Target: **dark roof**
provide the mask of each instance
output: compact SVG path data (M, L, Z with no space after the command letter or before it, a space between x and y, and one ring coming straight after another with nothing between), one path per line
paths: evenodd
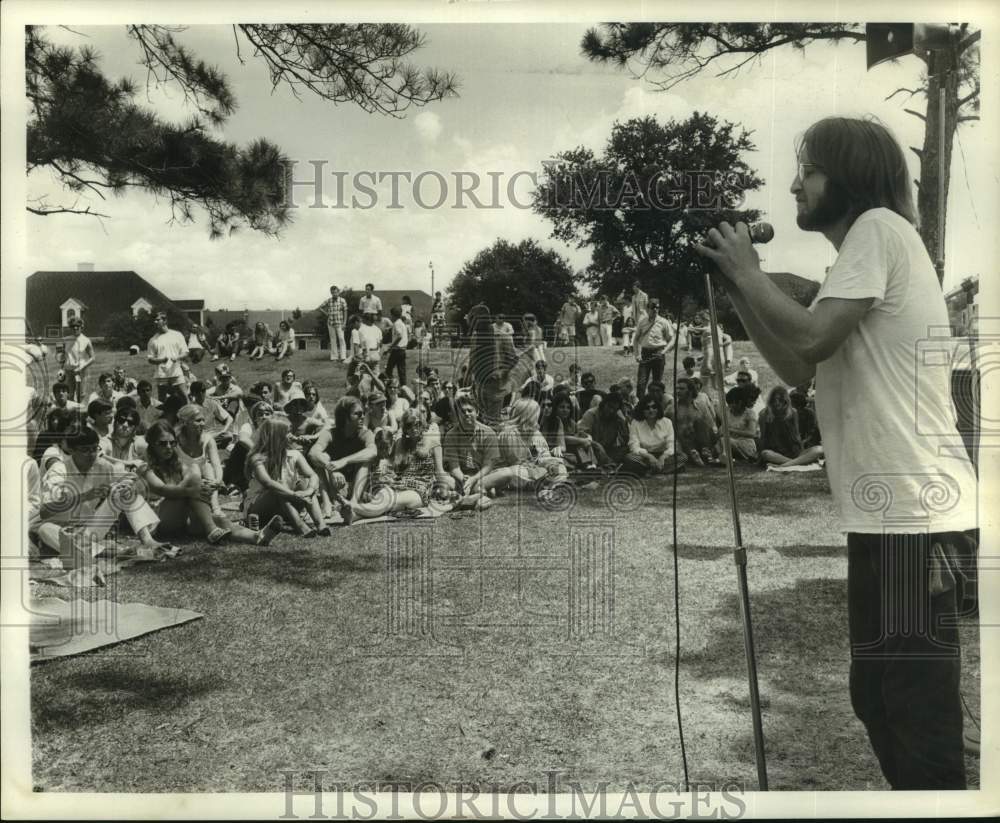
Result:
M429 320L433 301L432 296L421 290L385 290L375 287L374 294L382 300L383 314L387 314L392 307L401 305L402 297L409 296L413 305L413 318ZM348 305L349 313L355 313L358 308L358 301L364 293L364 289L353 290L354 300ZM329 296L327 295L317 307L317 311Z
M174 300L173 302L177 307L183 311L194 310L202 310L205 306L205 301L202 299L187 299L183 300Z
M36 271L26 279L26 320L33 333L42 335L46 326L57 326L61 321L60 305L71 297L81 300L88 306L85 318L88 333L100 335L106 317L117 312L130 311L133 303L143 297L156 309L183 311L175 303L134 271Z

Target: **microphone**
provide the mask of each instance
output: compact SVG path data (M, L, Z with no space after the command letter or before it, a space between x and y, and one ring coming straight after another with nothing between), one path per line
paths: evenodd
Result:
M749 233L751 241L756 244L765 244L771 241L774 237L775 233L772 225L766 222L762 222L749 225Z

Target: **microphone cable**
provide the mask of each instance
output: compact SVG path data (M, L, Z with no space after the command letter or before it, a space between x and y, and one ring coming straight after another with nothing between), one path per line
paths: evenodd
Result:
M689 786L689 774L684 737L679 687L680 647L681 630L680 623L677 508L678 473L678 451L680 444L678 433L675 426L674 437L674 465L672 491L672 529L674 582L673 589L675 635L674 654L674 689L676 718L684 776L684 786L687 793ZM674 422L677 420L677 398L676 394L680 335L682 317L683 297L678 293L676 310L675 314L677 325L674 335L674 344L672 396Z

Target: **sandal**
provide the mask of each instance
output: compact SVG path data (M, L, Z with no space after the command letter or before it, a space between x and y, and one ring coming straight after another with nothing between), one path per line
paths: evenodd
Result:
M217 544L231 534L230 530L219 527L215 527L207 536L207 541L213 545Z

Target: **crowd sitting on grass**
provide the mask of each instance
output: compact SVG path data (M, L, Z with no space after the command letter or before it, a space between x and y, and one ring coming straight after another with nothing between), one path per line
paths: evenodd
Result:
M471 369L456 382L441 380L436 370L420 364L412 386L384 371L380 350L365 343L372 318L367 315L356 331L341 397L324 401L315 382L299 382L294 369L285 367L274 382L263 380L242 388L227 363L216 363L213 381L158 383L160 399L155 399L150 380L129 378L121 367L101 374L85 405L73 401L67 384L57 381L31 452L37 463L37 486L31 494L31 531L41 553L63 558L101 546L123 511L146 556L171 556L178 550L168 541L186 533L215 544L230 541L266 546L286 528L304 538L329 536L332 526L437 508L439 512L488 508L498 494L531 492L542 505L558 496L560 485L594 486L613 474L647 478L736 461L782 468L808 466L824 458L819 433L806 391L772 387L763 403L757 373L745 357L725 380L730 387L721 399L693 356L685 356L672 391L657 374L639 374L645 384L639 397L629 377L599 389L595 375L573 364L566 377L550 374L542 340L533 335L520 358L531 364L529 376L484 406ZM258 323L250 359L272 354L282 360L290 349L270 345L267 328ZM213 361L238 354L239 341L220 336ZM728 422L732 449L727 459L721 434ZM124 500L127 507L115 514L113 501Z

